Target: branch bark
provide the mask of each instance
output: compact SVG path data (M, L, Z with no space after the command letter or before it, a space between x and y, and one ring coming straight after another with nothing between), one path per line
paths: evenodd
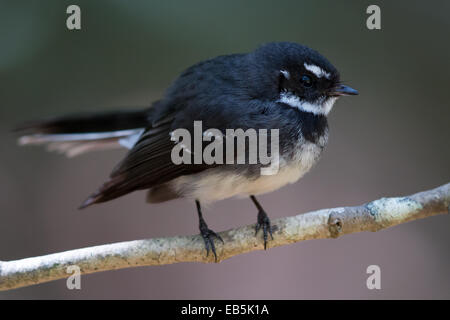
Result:
M71 274L66 272L69 266L76 265L80 268L81 274L85 274L131 267L161 265L183 262L214 262L214 255L206 256L202 238L198 235L129 241L78 249L42 256L12 261L0 262L0 290L7 290L69 277ZM376 231L409 221L450 212L450 183L437 188L405 197L383 198L360 206L325 209L278 219L271 222L278 227L274 234L274 240L269 241L268 246L275 247L311 239L334 238L347 234L365 231ZM218 261L225 260L236 255L263 249L262 236L255 237L253 224L219 233L225 243L217 245Z

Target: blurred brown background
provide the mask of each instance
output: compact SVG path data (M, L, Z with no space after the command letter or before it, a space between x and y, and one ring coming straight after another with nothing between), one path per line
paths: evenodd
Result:
M366 27L368 1L131 1L77 1L0 1L0 260L11 260L106 243L145 238L198 233L198 225L194 203L181 200L155 205L146 205L143 191L80 212L76 209L83 199L101 184L126 151L91 153L70 160L35 147L19 148L10 129L22 121L67 113L148 105L160 97L168 84L186 67L201 60L221 54L250 51L262 43L272 41L296 41L317 49L336 65L346 83L360 91L360 96L340 99L330 117L331 134L329 146L318 165L298 183L259 198L272 219L321 208L359 204L384 196L405 195L447 183L450 179L449 119L450 115L448 99L450 66L449 20L450 3L446 1L412 3L405 1L375 1L381 7L382 31L369 31ZM352 234L336 240L315 240L239 256L216 265L184 264L122 270L82 276L82 290L67 290L65 280L0 293L0 299L25 298L140 298L211 299L388 298L450 298L450 216L439 216L406 224L376 233ZM220 231L256 221L256 211L250 201L232 199L216 203L204 212L206 220L213 230ZM77 3L82 9L82 31L66 30L66 7ZM381 290L367 290L365 269L372 264L381 266Z

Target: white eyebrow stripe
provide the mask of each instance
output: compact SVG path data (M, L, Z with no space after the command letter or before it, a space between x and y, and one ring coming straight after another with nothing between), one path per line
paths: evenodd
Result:
M316 75L318 78L325 77L328 79L331 77L331 74L325 71L321 68L315 65L309 64L308 65L305 61L304 66L308 71L309 71Z

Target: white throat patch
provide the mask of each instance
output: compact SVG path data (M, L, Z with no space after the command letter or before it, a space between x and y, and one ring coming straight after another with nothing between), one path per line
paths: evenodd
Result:
M321 103L310 103L302 100L297 96L292 93L288 92L282 92L278 101L287 104L292 107L300 110L305 112L309 112L318 115L328 115L338 97L332 97L328 98Z
M319 78L324 77L328 79L331 77L331 74L327 72L321 68L319 66L305 63L304 64L305 69L311 72Z

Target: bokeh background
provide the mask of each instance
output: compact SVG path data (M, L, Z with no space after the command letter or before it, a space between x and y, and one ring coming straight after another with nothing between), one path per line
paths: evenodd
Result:
M184 68L201 60L223 54L250 51L262 43L273 41L295 41L317 49L336 65L346 83L361 91L359 96L340 99L330 116L330 142L319 164L299 182L258 198L272 219L321 208L359 204L385 196L405 195L447 183L450 179L449 119L450 29L450 2L375 1L381 8L382 30L370 31L366 27L368 1L118 1L1 1L0 8L0 260L11 260L118 241L199 233L195 205L182 199L155 205L146 205L143 191L80 212L76 209L82 200L102 183L112 168L126 153L120 150L86 154L70 160L37 147L19 148L11 129L16 124L27 120L82 111L105 110L148 105L160 97L167 86ZM348 235L338 239L309 241L239 256L218 264L189 263L115 271L83 276L81 290L67 290L64 280L0 293L0 299L156 298L161 299L275 299L332 298L353 299L450 298L450 219L448 215L412 222L379 232ZM209 226L217 231L255 222L256 210L249 200L230 199L214 204L204 213ZM66 7L71 4L80 5L82 12L82 31L69 31L66 27ZM381 290L368 290L366 286L366 267L372 264L381 266Z

